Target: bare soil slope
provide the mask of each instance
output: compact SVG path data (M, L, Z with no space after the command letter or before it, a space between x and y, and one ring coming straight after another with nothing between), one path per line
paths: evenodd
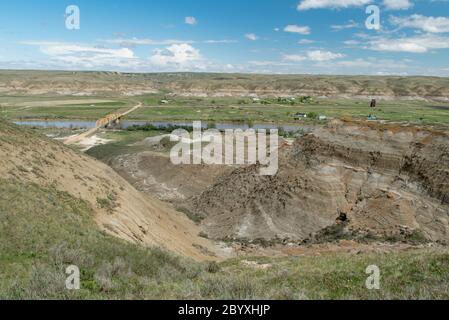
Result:
M192 257L198 260L211 259L214 249L213 245L208 241L197 236L199 232L198 228L187 218L182 214L177 212L162 202L147 195L142 194L136 190L113 170L104 164L91 158L44 137L39 137L32 131L0 122L0 175L5 179L16 179L28 183L35 183L42 186L53 186L58 190L67 192L72 196L85 200L94 210L96 214L95 219L101 229L114 236L136 243L160 246L180 254Z
M312 133L299 140L291 147L281 152L279 173L273 177L258 176L256 167L240 168L220 178L217 183L190 200L190 210L206 218L201 225L210 238L285 240L306 240L326 231L330 227L343 224L346 231L387 237L419 235L430 241L449 242L449 138L446 133L434 132L425 129L353 122L334 121L323 128L318 128Z
M181 165L177 166L172 164L169 157L166 155L153 152L142 152L137 154L127 154L119 156L109 162L113 169L133 185L136 189L155 196L161 200L181 204L190 197L198 194L214 183L215 179L228 169L221 166L191 165Z

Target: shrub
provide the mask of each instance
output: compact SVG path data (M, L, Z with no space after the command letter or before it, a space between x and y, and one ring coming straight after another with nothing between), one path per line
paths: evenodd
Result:
M314 120L318 118L319 116L317 113L313 112L309 112L307 115L308 118Z
M206 272L212 273L216 273L220 271L220 267L218 263L214 261L212 262L210 262L207 266L206 270L208 271Z

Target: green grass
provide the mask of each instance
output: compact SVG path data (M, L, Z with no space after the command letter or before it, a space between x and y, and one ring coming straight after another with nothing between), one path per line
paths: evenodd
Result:
M191 121L195 120L210 121L270 122L278 123L295 122L294 115L299 112L306 113L313 113L330 117L351 117L365 119L371 114L377 116L378 120L397 121L403 121L420 124L449 124L449 110L444 104L419 101L380 101L377 108L373 110L369 107L369 103L365 100L339 100L321 99L307 104L297 105L274 104L270 105L254 104L235 104L234 99L222 99L220 105L205 104L204 101L210 102L210 97L195 104L196 99L172 100L168 106L150 106L144 107L129 115L128 119L132 120L171 121Z
M62 120L95 120L117 111L122 107L108 105L98 106L86 106L82 105L80 106L47 107L33 107L29 109L10 108L6 108L7 117L14 119L39 119Z
M53 189L2 179L0 183L0 298L7 299L233 299L449 299L449 254L447 250L423 249L391 254L327 255L316 257L246 258L257 263L270 264L270 268L263 270L242 263L243 258L229 260L219 264L197 263L171 254L156 248L144 248L113 238L99 231L93 221L93 213L86 203ZM65 267L76 264L81 270L81 291L70 291L65 289ZM365 289L366 267L373 264L379 266L381 273L381 289L372 291Z
M449 124L449 104L416 100L379 100L377 108L373 110L369 106L369 100L353 99L314 99L304 103L300 102L300 96L296 96L296 102L292 104L280 101L276 98L263 99L258 103L254 103L249 97L203 97L167 97L161 93L129 98L121 98L117 101L91 104L56 105L61 100L80 99L76 97L63 97L59 100L55 97L36 97L34 101L42 101L46 102L55 100L55 106L34 106L30 108L23 107L27 102L34 102L32 97L6 97L0 98L0 117L11 119L34 119L95 120L109 114L136 104L136 101L142 101L145 106L127 116L126 120L159 121L191 121L195 120L210 121L291 123L295 122L294 115L299 112L304 113L312 113L329 117L352 117L366 120L370 114L375 116L380 120L407 122L419 124ZM166 99L170 102L166 105L160 104L162 99Z

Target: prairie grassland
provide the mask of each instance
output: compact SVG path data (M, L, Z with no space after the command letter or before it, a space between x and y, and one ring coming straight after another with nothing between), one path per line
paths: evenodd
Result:
M197 120L208 121L232 121L255 122L295 122L294 117L295 113L312 113L316 115L323 115L329 117L351 117L365 119L370 115L374 115L380 120L408 122L419 124L449 124L449 106L443 104L420 101L379 101L376 109L369 108L369 101L363 100L338 100L320 99L310 103L290 105L280 104L256 104L248 102L238 104L234 104L233 99L214 104L206 104L202 102L195 105L197 99L189 100L184 99L180 101L175 100L164 106L145 106L129 116L129 120L151 120L156 121L160 120L185 121Z
M14 97L10 98L2 97L0 104L0 117L8 119L34 119L65 120L95 120L109 114L126 108L132 104L132 101L97 99L81 99L78 97L68 97L64 99L54 97L51 99L47 97L41 98L19 97L21 98Z
M369 115L375 116L380 120L411 123L423 125L432 124L449 124L449 103L435 102L420 100L378 100L378 107L374 109L369 107L369 99L316 99L303 103L299 102L302 97L297 97L296 102L289 103L279 102L277 98L266 98L256 103L251 98L239 97L224 97L220 98L202 97L176 97L168 98L163 93L128 98L123 97L112 99L105 97L86 98L72 97L39 97L35 98L29 97L0 97L0 116L7 119L96 120L108 114L128 108L138 101L142 101L144 106L126 117L126 120L159 121L191 121L195 120L210 121L283 123L297 122L294 116L298 113L306 113L315 117L321 115L331 118L352 117L366 120ZM80 103L84 98L86 103ZM166 99L168 103L161 103Z

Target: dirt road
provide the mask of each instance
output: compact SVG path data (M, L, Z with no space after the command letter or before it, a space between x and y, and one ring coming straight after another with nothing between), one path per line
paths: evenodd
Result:
M64 144L68 145L79 144L83 142L84 140L89 138L95 134L101 127L103 127L102 123L108 122L110 119L110 115L98 120L96 123L97 123L96 127L89 130L78 135L75 135L67 138L64 142ZM142 106L142 103L139 103L139 104L124 112L120 113L114 114L114 120L124 117L129 114L135 111Z

